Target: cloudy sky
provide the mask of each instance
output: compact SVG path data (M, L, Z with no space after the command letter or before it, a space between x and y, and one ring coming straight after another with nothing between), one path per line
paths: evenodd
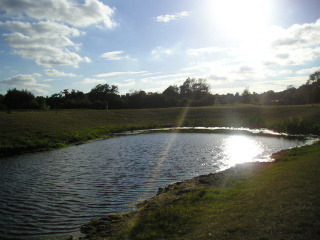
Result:
M268 90L281 91L292 85L297 87L306 82L308 75L320 69L320 0L150 0L0 0L0 94L5 94L7 90L12 88L27 89L37 95L50 95L66 89L74 89L87 92L96 85L105 83L118 85L120 93L143 89L147 92L161 92L170 85L180 85L187 77L206 78L211 87L211 93L241 93L245 87L249 87L250 91L263 92Z

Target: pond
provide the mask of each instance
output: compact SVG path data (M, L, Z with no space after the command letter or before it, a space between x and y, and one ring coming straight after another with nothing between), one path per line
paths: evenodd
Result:
M270 155L278 150L304 145L307 141L288 139L277 136L245 135L237 133L230 134L224 133L158 133L122 136L57 150L24 155L2 159L0 165L0 238L34 239L51 235L76 234L79 230L79 226L93 219L112 213L132 210L139 201L155 195L159 187L163 187L169 184L196 176L220 171L242 162L255 161L270 161Z

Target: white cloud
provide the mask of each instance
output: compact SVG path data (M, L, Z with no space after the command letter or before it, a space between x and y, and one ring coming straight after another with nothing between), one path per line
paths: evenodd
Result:
M122 75L127 75L140 74L144 74L148 72L146 71L140 71L136 72L130 71L126 71L128 72L114 72L106 73L95 75L95 77L101 78L110 77Z
M173 50L168 48L158 47L157 47L151 51L151 55L156 59L160 59L160 57L164 55L165 56L169 56L173 54Z
M25 34L30 36L35 35L40 36L38 35L44 36L46 37L51 36L56 33L61 36L69 36L76 37L85 34L84 32L80 31L77 29L69 27L66 25L59 23L58 23L51 21L42 21L31 24L32 23L17 21L8 21L4 22L0 22L0 27L6 28L7 29L13 32L21 32Z
M190 58L189 67L185 67L180 71L193 71L197 77L206 78L215 88L218 92L219 87L227 87L229 91L233 92L237 87L254 86L253 90L264 90L268 89L279 90L284 90L289 85L299 86L305 83L307 78L304 76L293 77L294 74L306 75L310 74L319 69L315 67L314 68L302 69L296 72L287 69L283 66L301 66L312 63L320 58L320 19L314 23L295 25L286 29L279 27L271 27L265 33L265 35L257 35L256 37L245 42L239 42L239 47L235 48L221 49L213 47L203 48L191 48L186 50L186 54L193 57ZM210 54L221 51L225 51L225 58L218 61L210 61Z
M271 80L262 81L254 83L256 87L260 86L261 92L267 91L265 90L267 89L271 89L275 91L280 91L285 90L288 86L292 85L296 87L298 87L306 83L308 81L307 80L306 76L293 76L291 77L279 78Z
M179 73L177 74L165 75L150 77L140 79L141 82L149 82L155 80L161 80L169 78L175 80L178 78L180 79L182 76L185 80L185 78L190 77L190 73Z
M282 70L278 72L280 73L278 74L285 75L291 74L294 73L290 70Z
M43 82L51 82L55 80L53 79L47 79L43 80Z
M253 74L252 73L254 72L254 68L250 66L246 65L247 66L240 66L240 68L236 71L234 72L241 75Z
M312 68L302 69L298 71L295 72L300 75L304 75L308 74L309 75L315 72L316 71L320 71L320 67L314 67Z
M309 64L320 58L320 19L315 22L306 24L296 24L286 29L276 26L269 27L263 34L258 35L242 43L240 42L239 47L232 49L233 48L224 49L228 55L222 64L215 62L197 62L198 59L192 58L193 63L191 67L182 69L185 71L194 70L200 73L208 72L206 73L220 76L225 76L229 79L242 79L275 77L285 74L293 74L291 70L276 71L272 68L277 68L285 66L302 66L308 63ZM186 51L189 55L204 56L206 52L210 51L205 48ZM220 50L213 48L212 52ZM245 69L246 66L252 69ZM208 59L206 54L206 59Z
M302 65L310 61L312 61L320 57L319 38L320 40L320 18L315 23L297 24L293 25L286 29L279 27L273 29L274 34L271 40L270 51L271 55L269 57L266 61L271 62L282 65Z
M71 38L80 36L85 33L73 27L86 27L92 25L108 28L113 28L117 24L111 19L114 13L114 9L98 0L84 0L84 4L73 0L43 0L39 1L29 0L2 0L0 3L0 9L5 12L7 17L24 19L28 22L18 21L14 21L0 22L0 27L8 30L12 33L6 33L2 36L8 45L16 49L12 52L23 58L32 59L39 65L45 67L60 66L69 65L77 68L81 62L90 62L91 60L87 57L81 57L75 52L80 49L81 45L73 42ZM35 23L34 19L40 21Z
M75 44L69 37L79 36L85 33L73 28L71 28L65 25L49 21L34 23L33 24L16 21L8 21L4 23L0 21L0 27L2 27L15 32L7 34L8 33L2 35L7 44L16 49L13 52L23 58L30 59L34 59L37 64L41 66L46 67L69 65L77 68L80 62L90 62L90 59L86 57L80 57L75 51L79 50L80 44Z
M215 53L224 51L227 49L215 47L208 47L206 48L193 48L187 49L187 54L193 56L197 56L205 54Z
M114 9L104 4L100 1L96 0L85 0L84 4L71 0L43 0L39 1L29 0L2 0L0 3L0 9L10 14L15 14L20 16L24 14L30 17L35 19L40 20L46 19L54 21L67 23L74 26L81 27L85 27L91 25L99 25L108 28L112 28L116 26L116 23L111 19L114 13Z
M37 73L35 73L31 75L24 75L20 74L10 78L0 81L0 84L3 84L8 85L12 87L26 89L30 91L36 95L44 95L48 93L42 88L50 87L50 85L45 84L41 84L37 82L36 78L41 77L41 75Z
M281 47L281 50L279 49L274 50L269 52L272 54L268 60L266 61L271 62L272 62L277 65L287 66L292 65L303 65L320 57L320 47L306 47L294 46L294 45L290 47Z
M141 74L144 76L157 75L163 73L161 72L156 72L154 73L147 73Z
M85 84L83 85L92 84L105 84L106 82L106 80L102 79L88 78L87 78L83 79L84 80L77 82L72 83L74 84Z
M45 69L45 71L46 75L51 76L66 77L75 77L78 75L71 73L66 73L62 71L59 71L55 69Z
M277 39L273 42L273 46L274 48L283 47L306 47L315 46L319 45L320 33L320 19L318 19L315 23L311 23L301 24L303 25L296 24L287 29L281 29L280 31L279 38Z
M185 11L171 15L162 15L158 16L155 18L157 22L162 22L166 23L174 20L180 19L186 17L190 15L190 13L186 11Z
M127 87L134 86L136 83L134 79L129 79L124 81L127 83L118 83L116 82L111 84L114 85L115 85L119 87Z
M111 52L107 52L102 54L100 57L105 59L108 60L120 60L129 59L129 56L127 55L123 55L124 51L113 51Z
M213 74L210 75L206 78L210 81L218 82L220 81L224 82L228 80L228 78L224 76L220 76Z

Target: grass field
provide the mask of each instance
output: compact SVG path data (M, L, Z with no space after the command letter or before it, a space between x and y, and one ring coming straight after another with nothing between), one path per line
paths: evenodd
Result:
M142 203L137 211L123 215L113 215L95 220L82 227L82 231L87 234L84 239L113 239L149 240L168 239L172 240L205 239L258 239L262 240L271 239L320 239L320 142L316 144L278 153L276 157L277 161L273 163L257 163L242 165L224 172L202 176L169 186L161 191L158 195Z
M117 110L106 111L98 110L59 110L58 112L52 111L13 111L11 115L4 112L0 112L0 156L4 156L19 153L63 147L72 144L107 136L113 133L121 132L130 130L174 126L226 126L260 128L268 128L283 132L298 133L309 133L320 134L320 106L303 105L297 106L266 106L236 105L234 106L223 106L180 108Z
M220 173L203 176L172 185L162 190L160 194L142 203L137 211L124 215L114 215L96 220L82 227L87 239L256 239L320 239L320 143L287 151L278 154L276 163L263 163L243 165ZM186 108L179 108L101 111L97 110L71 110L47 111L14 111L11 115L0 111L0 156L57 148L102 137L107 137L119 132L140 129L181 126L203 126L210 127L219 126L261 128L267 128L283 132L320 135L320 105L282 106L266 106L237 105L233 106L221 106Z

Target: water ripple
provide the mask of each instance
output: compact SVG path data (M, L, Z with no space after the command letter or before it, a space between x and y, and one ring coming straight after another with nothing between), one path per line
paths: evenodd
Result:
M93 218L134 208L134 204L143 199L154 195L159 187L198 175L219 171L232 165L226 149L226 145L230 136L226 134L189 134L155 133L120 137L48 152L30 154L4 159L0 163L0 238L33 239L50 235L57 235L77 232L80 225ZM248 141L253 141L263 147L255 159L264 159L273 152L283 149L304 144L300 141L258 136L254 137L250 136ZM254 159L246 159L250 162Z

